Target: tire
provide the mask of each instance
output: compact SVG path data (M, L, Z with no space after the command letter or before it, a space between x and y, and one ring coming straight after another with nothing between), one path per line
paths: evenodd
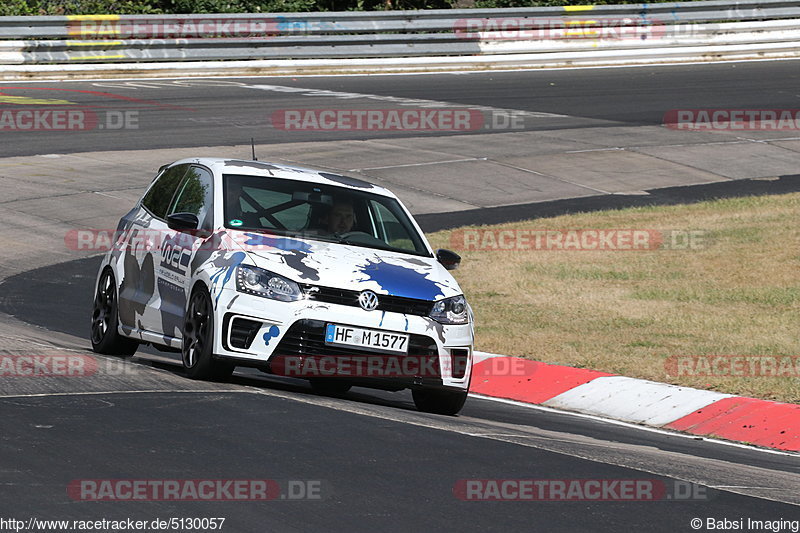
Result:
M352 384L350 382L336 378L314 378L309 380L312 388L315 392L325 395L341 395L347 393L352 388Z
M235 367L232 363L216 359L213 354L214 324L213 310L210 296L207 290L202 287L194 290L190 299L184 319L182 350L181 348L183 366L190 379L224 381L230 377Z
M130 356L134 354L138 348L139 342L119 334L118 327L119 321L117 288L115 279L112 269L106 268L100 277L95 294L91 319L91 331L90 338L93 352L107 355Z
M419 411L430 413L454 416L461 410L465 403L468 394L467 390L461 391L457 391L421 388L412 390L412 395L415 405Z

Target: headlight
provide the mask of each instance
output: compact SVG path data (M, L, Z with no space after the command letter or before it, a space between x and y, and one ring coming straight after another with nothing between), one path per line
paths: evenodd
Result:
M434 304L433 308L429 316L438 322L445 324L466 324L468 321L468 314L466 298L462 295L438 301Z
M251 266L239 265L237 269L236 287L239 292L246 293L281 301L296 301L303 298L303 294L297 283L286 278L266 270Z

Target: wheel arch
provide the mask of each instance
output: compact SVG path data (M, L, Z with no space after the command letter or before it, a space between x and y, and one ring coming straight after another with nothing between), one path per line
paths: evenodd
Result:
M188 295L187 301L187 305L192 296L199 290L205 290L210 296L210 291L207 283L201 279L196 279L192 284L191 288Z

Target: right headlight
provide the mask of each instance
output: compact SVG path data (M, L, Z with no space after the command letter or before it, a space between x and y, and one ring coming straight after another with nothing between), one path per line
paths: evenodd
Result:
M464 296L460 295L435 302L429 316L438 322L445 324L455 325L468 323L468 308L466 300Z
M238 291L285 302L299 300L303 298L303 294L299 286L295 282L284 277L263 269L252 266L240 265L237 268L236 286Z

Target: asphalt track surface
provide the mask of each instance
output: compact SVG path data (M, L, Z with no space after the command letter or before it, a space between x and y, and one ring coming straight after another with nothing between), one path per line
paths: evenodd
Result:
M126 366L125 378L151 392L143 394L124 386L113 392L98 392L78 379L67 394L31 396L31 389L15 397L0 398L3 414L2 460L5 489L0 497L3 514L80 520L105 518L226 517L230 531L388 530L395 531L442 529L505 531L529 530L532 522L542 531L688 531L691 518L797 519L798 507L706 487L703 500L624 502L466 502L454 496L454 486L463 479L554 479L653 480L669 484L678 479L693 479L692 464L729 469L758 467L757 485L770 486L770 476L800 472L797 458L608 424L601 421L472 398L458 418L418 414L407 392L389 393L357 388L340 399L315 395L303 381L277 378L248 370L238 371L230 384L212 384L204 391L184 377L176 356L145 350ZM76 502L67 497L66 488L72 480L89 479L241 479L308 480L320 483L322 500L253 502ZM47 331L84 336L96 257L23 273L4 282L1 310ZM633 468L616 465L615 451L643 463ZM674 462L676 477L659 475L659 461Z
M409 394L356 389L338 399L316 395L304 382L271 377L249 370L237 372L230 384L198 383L185 379L174 355L144 350L117 374L86 379L3 380L0 398L0 518L98 519L196 517L226 517L225 531L406 531L410 530L517 531L692 531L691 519L798 520L799 457L771 453L471 397L458 418L416 413ZM730 108L797 108L799 72L797 61L680 67L475 74L465 83L464 75L249 79L254 83L427 99L570 116L535 118L529 127L541 129L590 128L596 124L659 125L665 109L718 107L721 97ZM293 142L291 134L264 127L264 118L275 110L299 106L292 93L247 89L236 86L196 87L98 86L84 81L46 86L122 94L159 105L135 104L147 126L138 130L67 135L18 133L3 139L0 156L217 145L254 137L261 143ZM36 329L42 340L71 339L63 348L71 353L85 353L90 301L98 258L88 258L21 272L0 282L0 311ZM78 479L240 479L309 480L321 483L322 500L251 502L91 502L71 500L65 488ZM706 498L686 501L467 502L456 498L453 488L461 479L522 479L694 481L706 487ZM786 176L771 182L720 184L720 190L691 188L662 192L662 203L717 196L797 190L797 178ZM318 96L303 101L303 107L346 106L347 99ZM108 105L108 97L79 93L86 105ZM388 133L340 132L334 138L371 138ZM498 221L514 219L513 206L491 211ZM422 218L429 228L446 226L435 212ZM304 132L302 140L330 140L331 135ZM582 208L567 204L550 206L554 213ZM613 205L612 198L593 198L597 207Z
M142 150L169 147L211 146L248 143L252 136L259 143L275 143L413 136L416 132L348 131L288 132L271 127L270 118L275 111L290 109L348 108L348 99L322 96L300 98L297 93L244 89L236 83L273 85L451 102L465 107L480 106L568 116L535 118L525 124L527 132L610 125L661 125L665 112L672 109L729 108L798 108L800 69L797 61L781 61L654 67L394 76L242 78L170 87L157 81L116 82L4 83L7 94L66 99L99 111L105 108L139 111L138 130L94 130L66 136L63 132L18 132L2 141L0 157L109 150ZM19 92L19 87L53 88L59 91ZM383 109L396 106L378 100L373 107ZM65 91L90 91L108 93L112 96ZM114 97L137 98L139 103Z

